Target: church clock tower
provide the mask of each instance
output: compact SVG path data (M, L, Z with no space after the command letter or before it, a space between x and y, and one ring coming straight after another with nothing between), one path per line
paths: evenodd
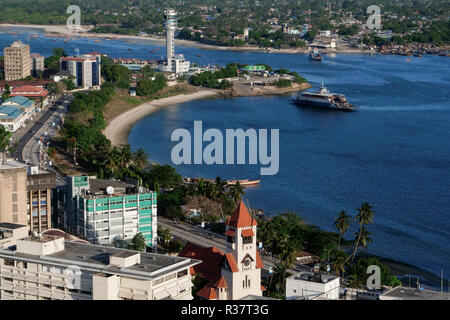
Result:
M263 264L258 251L256 243L257 223L256 219L249 213L244 203L240 201L232 216L227 220L226 227L226 245L225 262L221 271L222 275L228 284L229 288L228 294L230 300L237 300L248 295L253 295L262 296L261 275L261 271Z

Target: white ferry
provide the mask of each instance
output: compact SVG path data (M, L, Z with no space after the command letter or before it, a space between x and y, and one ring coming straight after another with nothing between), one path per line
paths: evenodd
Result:
M332 93L326 89L323 84L318 91L314 92L306 92L299 94L295 100L296 105L318 107L339 110L351 111L357 108L357 106L351 105L343 94L338 94Z

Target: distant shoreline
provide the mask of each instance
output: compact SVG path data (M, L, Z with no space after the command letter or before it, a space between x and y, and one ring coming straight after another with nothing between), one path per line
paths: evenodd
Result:
M65 25L45 25L11 24L0 24L0 27L15 27L22 28L41 29L48 33L53 33L69 37L98 38L110 38L148 41L150 42L165 43L165 37L156 37L154 36L150 37L127 35L85 32L80 33L69 30ZM189 40L179 39L175 39L177 45L195 47L207 50L245 51L261 52L268 53L302 54L306 54L310 51L306 48L290 49L272 49L269 51L256 46L231 47L206 44L200 42ZM353 53L360 54L375 53L369 50L353 49L338 50L334 49L320 49L324 53Z

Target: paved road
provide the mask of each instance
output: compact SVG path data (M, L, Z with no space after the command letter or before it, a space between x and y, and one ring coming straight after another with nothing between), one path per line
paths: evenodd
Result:
M53 107L54 103L50 103L48 107L47 107L41 112L37 113L33 116L33 120L26 120L26 127L18 129L12 136L12 143L18 143L18 146L11 156L20 160L24 160L22 157L22 152L25 145L35 134L46 120L49 118L54 111ZM59 99L59 97L56 98Z
M53 123L56 126L61 124L60 116L67 113L67 108L71 100L71 96L63 96L59 99L47 109L45 113L21 139L19 143L18 153L20 151L19 158L35 165L44 164L45 156L45 146L49 141L55 130ZM38 143L41 139L42 143Z

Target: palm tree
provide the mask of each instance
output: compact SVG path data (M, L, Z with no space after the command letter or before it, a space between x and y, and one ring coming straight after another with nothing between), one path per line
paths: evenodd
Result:
M133 162L137 169L141 170L147 163L148 156L149 156L147 152L142 148L140 148L135 152L133 154Z
M127 167L132 158L132 153L129 145L125 145L120 151L119 158L121 167L123 168Z
M345 272L345 268L347 264L348 256L344 251L338 250L335 255L335 259L332 264L332 269L335 273L338 276L343 275Z
M362 248L366 248L368 247L368 243L372 243L372 238L370 238L371 233L367 230L367 228L363 226L360 231L359 234L359 239L360 247Z
M215 185L219 194L219 197L222 198L225 194L225 189L227 185L227 182L223 180L219 177L216 177L215 181Z
M340 244L342 236L344 236L350 225L350 220L351 216L347 215L346 211L342 210L339 214L334 223L333 224L334 228L339 232L338 248L340 251Z
M115 146L114 146L109 153L107 158L106 159L104 164L106 168L112 172L112 175L114 175L114 170L117 169L118 166L120 162L119 158L120 152L120 150Z
M230 194L236 205L241 199L245 192L244 193L244 188L241 186L239 181L237 181L235 185L231 186L230 190Z
M365 236L369 235L366 233L368 232L366 228L365 228L369 223L373 223L373 219L374 213L371 206L370 207L369 203L366 202L362 204L360 208L357 208L358 212L359 212L355 219L361 227L359 230L355 239L355 246L352 256L351 254L352 262L355 257L361 240L361 236L363 232L366 232Z

